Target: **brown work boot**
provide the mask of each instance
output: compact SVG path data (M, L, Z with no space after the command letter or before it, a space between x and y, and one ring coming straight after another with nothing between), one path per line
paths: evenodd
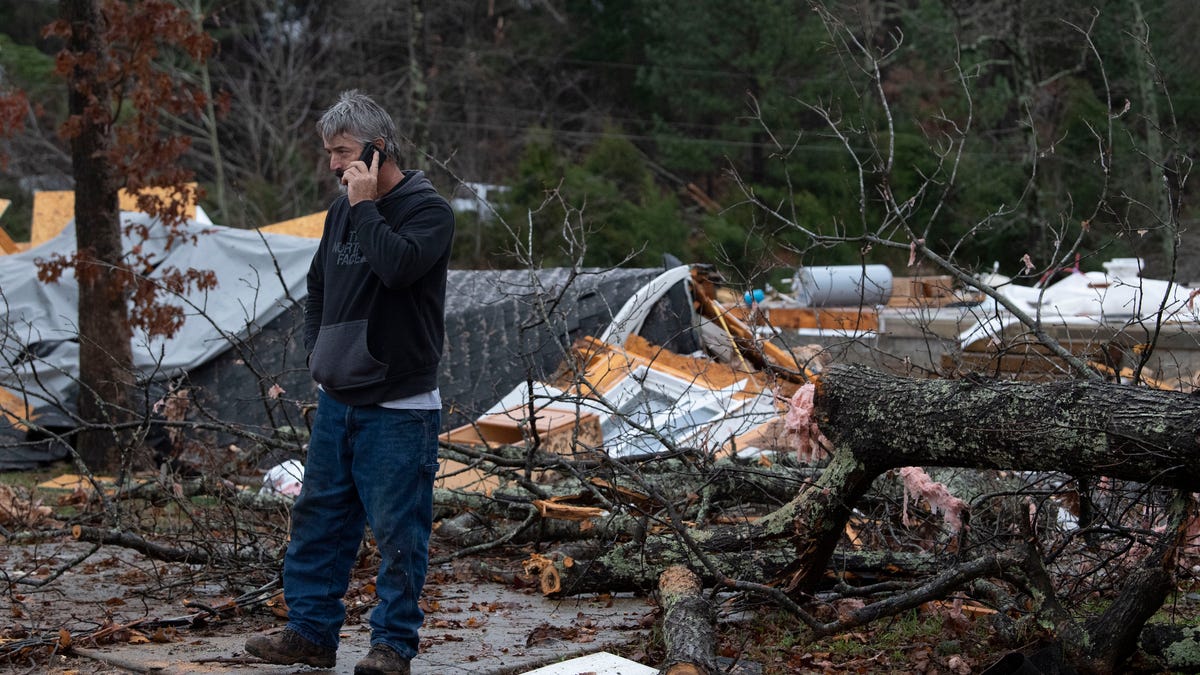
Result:
M336 661L336 649L318 645L308 640L289 628L271 635L259 635L249 638L244 645L248 653L263 660L274 664L287 665L298 663L321 668L334 668Z
M367 655L355 665L354 675L410 675L410 660L402 657L395 650L383 643L372 645Z

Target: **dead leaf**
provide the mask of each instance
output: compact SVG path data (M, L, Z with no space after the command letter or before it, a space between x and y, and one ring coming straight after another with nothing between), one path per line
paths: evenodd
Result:
M526 641L526 647L530 647L552 639L576 641L580 637L580 633L579 629L571 627L567 628L562 628L553 626L547 623L542 623L531 631Z
M45 525L56 526L62 525L51 518L53 512L51 508L42 504L41 500L35 498L28 490L8 485L0 484L0 525L7 527L31 528Z
M856 598L847 598L835 601L834 606L839 620L848 620L857 611L865 607L865 603L862 599Z
M288 609L282 591L280 591L270 599L266 601L266 605L274 615L280 618L288 619Z
M947 666L955 675L969 675L972 671L971 665L969 663L965 658L959 655L953 655L948 659Z

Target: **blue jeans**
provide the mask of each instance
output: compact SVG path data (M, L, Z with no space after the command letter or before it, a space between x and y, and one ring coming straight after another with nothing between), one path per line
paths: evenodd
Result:
M302 488L292 510L291 537L284 563L283 578L290 628L317 645L336 648L345 613L343 600L362 539L365 522L371 526L382 560L376 580L377 605L371 614L372 644L384 643L411 660L418 652L418 632L424 617L418 603L426 575L432 519L432 488L438 465L439 410L400 410L342 404L321 391L308 452Z

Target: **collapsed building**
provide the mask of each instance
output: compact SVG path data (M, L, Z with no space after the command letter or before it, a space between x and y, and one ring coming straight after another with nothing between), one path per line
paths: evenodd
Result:
M1027 286L993 273L982 278L991 295L957 283L947 276L897 277L882 265L798 268L789 291L727 288L709 267L669 263L662 269L450 270L447 291L447 345L440 375L448 440L500 444L568 432L618 455L653 451L662 440L645 440L636 428L666 429L680 444L748 448L746 437L782 414L794 388L825 362L867 363L894 372L950 375L970 371L1003 377L1060 376L1068 368L1025 329L1022 316L1036 316L1042 331L1114 378L1137 377L1160 386L1190 389L1200 364L1195 291L1169 282L1141 278L1137 259L1117 259L1098 272L1063 271ZM125 245L150 252L155 269L211 269L219 280L215 292L188 292L172 299L187 316L179 332L170 337L140 335L135 338L135 364L146 387L147 408L167 391L186 389L194 415L266 434L304 427L316 390L304 365L302 317L305 276L324 219L321 213L253 231L214 226L197 206L185 227L190 243L169 245L163 227L145 214L123 211L123 222L149 235ZM0 288L3 294L0 395L6 423L0 423L0 466L14 467L61 457L67 450L44 436L71 432L77 390L76 290L70 274L52 285L37 281L38 260L73 252L74 238L68 210L60 204L40 217L60 221L59 227L0 257ZM555 378L566 365L592 386L591 392Z
M171 337L137 334L133 341L134 365L145 391L147 410L168 391L187 389L193 416L270 436L278 428L303 428L306 402L315 401L316 389L304 365L302 310L308 266L318 242L317 238L277 233L279 229L241 230L192 219L183 226L185 236L172 244L162 224L142 213L122 212L124 230L148 233L134 241L126 234L126 249L137 246L152 259L151 279L164 270L212 270L219 282L213 292L190 291L167 300L184 310L185 321ZM623 301L657 274L658 270L634 269L451 270L447 286L447 346L440 376L448 420L458 423L473 416L518 382L548 375L563 358L563 345L581 336L600 332ZM55 284L38 281L39 261L74 252L73 224L69 222L51 238L0 257L0 354L4 358L0 376L0 468L23 468L66 456L67 449L57 440L73 430L78 383L77 284L69 272Z

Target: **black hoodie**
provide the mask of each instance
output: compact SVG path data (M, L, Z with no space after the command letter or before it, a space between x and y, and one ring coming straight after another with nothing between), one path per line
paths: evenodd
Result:
M454 229L454 213L421 171L405 171L405 179L377 201L363 201L351 207L345 194L336 200L327 213L323 235L307 276L308 292L305 309L305 341L311 374L329 395L348 405L369 405L432 391L437 388L437 370L443 346L445 285Z

